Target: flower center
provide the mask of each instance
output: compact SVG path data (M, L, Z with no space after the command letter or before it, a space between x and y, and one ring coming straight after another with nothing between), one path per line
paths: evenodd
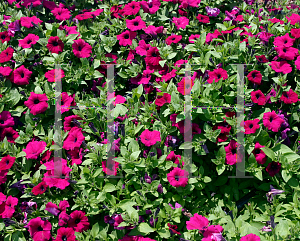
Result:
M271 117L270 120L271 123L273 121L273 117Z
M283 52L285 52L286 54L287 50L286 47L285 49L284 47Z
M285 40L284 43L285 44L289 41Z
M256 77L256 73L252 73L252 77L255 78Z
M56 46L54 47L58 46L58 42L54 41L56 42L53 42L53 46Z
M7 160L6 163L7 166L9 164L9 160Z
M43 229L40 225L38 228L38 231L43 231Z
M77 136L74 141L75 144L77 141Z
M124 36L125 39L129 39L129 35L127 34L125 35Z
M78 50L81 51L82 49L82 47L80 46L78 46Z
M218 79L222 77L221 76L219 73L217 76Z
M157 57L157 55L158 54L154 53L153 52L152 57Z
M260 97L260 96L261 95L257 94L255 95L258 100Z
M75 222L76 224L80 223L80 219L76 219Z
M0 120L0 124L4 124L4 121L2 120Z
M138 26L140 24L138 22L134 22L134 26Z
M25 73L21 73L21 78L24 78L25 75L23 74Z
M44 186L41 186L40 190L41 189L43 192L45 190Z
M6 36L5 35L1 35L1 39L3 39L4 40Z
M179 181L179 176L176 175L175 178L176 181Z
M35 99L34 102L34 104L38 104L40 101L37 99Z
M233 155L236 154L236 149L232 149L231 152Z
M256 149L255 152L255 154L259 154L260 153L260 149Z
M288 98L288 96L286 92L283 92L283 96L287 98Z
M252 129L253 128L253 124L251 124L248 126Z
M28 39L27 44L30 44L32 41L33 40L29 40Z
M62 236L62 241L67 241L67 236L65 235Z

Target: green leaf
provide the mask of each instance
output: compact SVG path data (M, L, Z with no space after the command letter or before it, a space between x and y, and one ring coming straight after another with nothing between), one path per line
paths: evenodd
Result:
M9 92L9 93L11 105L12 107L16 105L20 100L21 97L17 89L15 88L13 89Z
M103 188L104 191L107 192L112 192L116 190L116 188L113 184L109 183L106 183L104 187Z
M246 50L246 42L242 42L241 44L240 42L239 50L243 52L247 51Z
M287 183L288 182L291 177L292 179L292 175L288 172L286 171L288 170L283 169L285 170L281 170L283 171L281 172L283 180Z
M91 233L92 237L95 238L96 238L99 232L99 224L97 223L95 223L92 228Z
M179 148L180 149L192 149L193 145L192 147L192 142L185 142L181 144Z
M277 226L275 228L275 233L280 236L280 237L285 238L290 234L289 230L290 226L288 221L286 220L281 220Z
M37 94L43 94L44 93L40 87L41 86L36 86L34 92Z
M169 54L167 58L169 59L173 59L177 54L178 53L174 52L170 54ZM163 67L163 66L162 65L162 67Z
M150 227L149 224L142 222L138 227L138 231L142 232L143 233L148 234L155 231L155 229Z
M135 151L137 152L133 152L130 156L130 160L132 161L136 161L138 158L141 151Z
M161 67L165 67L164 66L167 60L161 60L160 62L159 60L159 64Z
M275 155L274 151L267 147L262 147L261 149L267 156L273 160L275 160Z

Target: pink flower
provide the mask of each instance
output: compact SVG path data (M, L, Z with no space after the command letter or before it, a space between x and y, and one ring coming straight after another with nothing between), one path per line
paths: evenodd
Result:
M19 40L19 46L23 48L31 48L32 46L32 45L36 44L39 39L39 36L38 36L34 34L28 34L23 40Z
M190 80L186 80L184 76L181 81L178 84L177 91L183 95L189 95L191 92L192 86L193 88L194 83L193 79Z
M136 53L140 55L141 56L146 56L147 54L147 50L151 47L150 44L146 44L144 40L140 40L139 43L139 44L136 48Z
M208 76L209 74L209 77L207 81L207 82L211 84L214 80L217 83L222 77L224 81L226 78L227 80L228 76L227 71L221 68L219 68L212 71L209 71Z
M46 111L48 107L48 102L47 104L48 99L46 95L47 94L37 94L33 92L31 92L31 94L27 101L24 102L24 105L28 107L30 109L30 113L34 115L40 114L45 112Z
M32 72L25 68L24 65L23 65L18 68L14 70L13 75L11 77L12 82L18 85L25 85L29 84L29 80L31 76Z
M58 70L54 69L52 70L50 70L45 73L45 77L46 77L48 82L55 82L55 77L56 77L56 78L59 82L64 76L65 78L64 72L61 68L59 72ZM57 71L58 75L59 76L55 76L55 75L56 71Z
M180 28L185 29L185 28L189 23L189 19L183 16L179 18L173 17L172 22L173 22L179 31Z
M138 2L132 1L131 2L126 4L123 9L123 14L124 16L135 15L139 12L140 8L140 4Z
M68 134L68 136L65 140L63 144L63 148L67 150L74 150L75 147L79 148L84 140L85 140L85 138L82 133L81 128L73 127Z
M289 33L287 33L283 36L281 36L275 37L274 41L274 45L280 47L291 47L293 44L295 40L296 39L293 39L289 37Z
M298 56L295 62L295 63L297 70L300 70L300 56Z
M27 144L26 149L23 149L23 150L26 154L26 158L29 159L37 159L39 156L45 149L47 145L46 142L42 141L32 141Z
M282 46L280 47L275 47L275 49L277 52L279 57L283 59L290 60L294 60L295 57L299 55L298 54L299 50L295 48L291 47L288 47Z
M253 102L258 104L259 105L265 105L266 103L266 99L265 95L260 91L262 90L258 90L256 91L252 91L251 94L251 99Z
M137 17L131 20L127 19L126 20L126 25L129 30L133 31L142 30L144 28L146 28L146 24L145 23L140 16L137 16Z
M239 145L235 140L231 140L229 144L225 147L226 155L226 164L233 165L237 163L237 149L239 146Z
M162 97L161 95L158 95L155 101L155 104L158 106L162 106L167 103L170 103L171 101L171 95L167 93L163 93Z
M255 133L258 128L259 130L259 126L258 122L261 120L257 119L253 119L255 120L248 120L244 122L245 134L253 134Z
M48 48L49 52L58 54L63 51L64 47L64 44L61 39L57 36L51 36L48 41L48 43L46 47Z
M74 55L79 58L86 58L90 57L90 56L92 52L92 46L84 41L83 39L78 39L73 41L75 42L72 45Z
M273 162L269 163L267 167L266 166L266 170L269 174L269 175L273 177L274 176L278 173L279 173L279 172L281 168L281 164L278 162L271 161Z
M193 230L198 229L200 231L204 230L208 227L209 223L209 221L206 217L199 215L196 212L193 217L190 218L190 221L186 221L186 226L187 230Z
M182 36L180 35L173 35L169 36L166 40L166 43L167 45L171 45L173 43L178 43L182 38Z
M44 22L35 16L31 17L22 17L20 18L21 24L21 26L28 28L30 28L34 26L32 23L32 22L37 25L38 24L42 24L40 23Z
M76 233L77 232L82 232L88 229L89 228L89 224L88 219L85 215L85 212L76 210L70 214L71 219L68 222L68 226L74 229Z
M56 8L50 12L56 17L56 19L60 21L67 20L72 16L69 10L65 8Z
M155 144L157 143L155 142L161 142L161 139L160 132L155 130L154 131L150 131L147 129L143 131L140 136L141 140L142 143L146 145L144 146L151 146Z
M136 32L132 32L132 31L127 30L123 32L119 35L117 35L117 40L119 40L119 44L122 46L132 45L132 41L136 36L137 35Z
M0 128L4 128L12 126L14 126L14 119L11 115L9 111L2 111L0 114Z
M290 17L286 17L290 23L291 25L295 25L295 24L300 22L300 16L297 14L293 13Z
M260 241L260 237L252 233L250 234L249 234L245 236L244 236L239 240L242 241Z
M281 126L285 121L278 116L275 112L276 111L274 111L270 112L264 113L263 118L263 124L267 129L272 131L274 132L278 132Z
M266 154L260 149L265 146L260 145L259 142L256 142L254 150L252 152L255 157L255 158L257 162L257 163L262 164L264 164L266 162L267 158Z
M188 178L187 178L189 174L186 170L181 169L177 167L176 166L171 172L167 174L167 178L170 184L171 185L175 187L185 187L188 183Z
M28 222L27 227L29 227L29 232L34 241L47 240L49 240L51 236L51 231L52 227L51 223L47 220L44 221L39 217L32 219Z

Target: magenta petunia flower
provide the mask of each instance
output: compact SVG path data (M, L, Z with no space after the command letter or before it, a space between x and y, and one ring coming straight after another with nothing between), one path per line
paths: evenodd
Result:
M257 119L253 119L255 120L248 120L244 122L245 134L254 134L259 127L260 127L258 123L261 120Z
M295 39L290 38L289 33L287 33L283 36L281 36L275 37L273 45L274 44L275 46L282 47L291 47L294 43Z
M57 215L61 212L60 211L57 205L51 202L48 202L46 205L46 206L45 210L54 215L55 216L59 216Z
M92 46L84 41L83 39L78 39L73 41L75 42L72 45L74 55L79 58L86 58L90 57L90 56L92 52Z
M231 140L229 144L226 147L225 145L226 157L226 164L233 165L237 163L238 156L237 155L237 149L239 146L239 145L235 140Z
M145 33L146 33L153 36L154 37L156 37L158 33L163 33L163 31L164 27L162 26L156 27L153 25L149 25L148 27L143 29Z
M64 120L64 131L67 132L65 131L70 131L73 127L77 127L76 126L74 122L74 120L82 120L82 118L77 115L72 115L70 116L66 116Z
M16 159L16 158L9 155L7 155L3 157L2 158L0 162L0 171L5 170L9 170L13 165Z
M88 219L85 215L85 212L76 210L70 214L71 219L68 222L68 226L74 229L76 233L77 232L82 232L88 229L89 228L89 224Z
M187 171L180 168L176 167L171 172L167 174L167 178L170 184L171 185L175 187L185 187L188 183L188 177L189 173Z
M119 35L117 35L117 40L119 40L119 44L122 46L132 45L132 40L136 37L137 33L136 32L132 32L132 31L127 30L123 32Z
M210 23L210 21L209 17L201 14L197 14L199 15L195 18L197 18L199 22L204 23Z
M6 136L7 140L7 141L11 143L15 143L15 141L19 136L18 132L16 131L11 127L7 127L7 128L2 129L0 136L0 141L3 141Z
M144 146L148 146L148 147L153 145L157 143L155 142L161 142L161 139L160 132L155 130L154 131L150 131L147 129L143 131L140 136L141 140L142 143L146 145Z
M140 8L140 3L134 1L130 1L132 2L126 4L123 9L123 14L124 16L135 15L139 12Z
M186 226L187 230L194 230L196 229L200 231L204 230L208 227L209 223L209 220L207 218L196 213L195 213L193 217L191 217L189 221L186 221Z
M20 22L22 21L19 20L17 20L9 24L7 31L8 31L8 35L10 36L14 36L15 32L17 32L21 30L20 26Z
M144 28L146 28L146 24L145 23L140 16L137 16L137 17L131 20L127 19L126 20L126 25L129 30L133 31L142 30Z
M2 77L6 77L9 76L12 71L13 70L9 67L4 67L0 66L0 77L2 74Z
M24 102L24 105L28 107L30 109L30 113L34 115L40 114L45 112L46 111L48 107L48 102L47 104L48 99L46 95L47 94L37 94L33 92L31 92L31 94L27 101Z
M288 92L284 91L283 92L281 98L280 96L280 100L281 100L286 104L290 104L298 102L298 94L296 93L291 89Z
M42 141L32 141L27 144L26 149L23 149L23 150L26 154L26 158L29 159L37 159L39 156L45 149L47 145L46 142Z
M149 65L155 65L153 66L159 65L159 61L162 60L160 56L160 55L159 51L157 47L150 47L148 51L147 52L146 59L145 57L145 62Z
M0 63L4 63L10 61L13 56L14 50L13 48L9 47L7 49L3 50L0 54Z
M251 99L253 102L258 104L259 105L265 105L266 103L266 99L265 95L260 91L262 90L258 90L256 91L252 91L251 94Z
M65 77L64 72L61 68L59 71L55 69L51 69L53 70L50 70L45 73L45 77L46 77L48 82L55 82L55 78L59 81L63 78ZM58 76L55 76L55 74L57 71Z
M51 231L52 227L51 223L47 220L43 220L39 217L31 219L28 223L27 226L29 228L29 232L34 241L45 240L49 240L51 236Z
M265 63L270 62L266 59L265 55L261 55L259 56L257 55L255 56L258 62L261 63Z
M201 35L197 34L194 35L193 33L191 36L190 34L189 41L190 43L194 43L198 38L200 38Z
M14 119L11 115L9 111L2 111L0 114L0 128L6 128L12 126L14 126Z
M207 82L211 84L214 80L217 83L222 77L224 81L226 78L227 80L228 76L227 71L221 68L219 68L212 71L209 71L208 73L209 77L207 81Z
M62 227L57 230L57 232L56 241L74 241L76 240L75 231L74 232L73 228L68 228Z
M240 240L241 241L260 241L261 240L260 237L252 233L251 233L247 235L242 237Z
M43 181L51 188L52 187L56 187L62 190L63 190L68 186L70 185L69 179L69 174L72 170L67 166L67 162L66 160L61 158L59 161L59 163L55 162L55 164L53 159L50 161L43 164L47 167L47 171L44 175Z
M299 50L295 48L291 47L288 47L283 46L279 47L275 47L275 49L277 52L279 57L283 59L290 60L295 60L293 59L299 55L299 53L298 55Z
M57 8L56 8L51 11L51 12L55 17L56 19L60 21L67 20L72 16L69 10L65 8L59 8L61 7Z
M117 168L119 167L119 163L113 160L113 157L111 157L107 160L109 161L102 161L102 164L103 172L107 174L108 175L115 175L116 177L117 173Z
M78 34L79 37L81 35L79 34L81 33L77 32L77 26L72 26L70 27L66 25L62 26L62 24L59 28L60 30L64 30L66 34L66 36L69 36L71 34Z
M59 54L61 52L63 52L64 47L64 43L60 40L58 36L51 36L48 41L47 47L49 51L49 52Z
M223 233L224 229L222 226L218 225L210 225L210 227L209 225L205 231L204 230L203 237L202 241L222 241L225 239L222 236L222 231Z
M262 164L264 164L266 162L267 158L266 154L260 149L265 146L260 145L259 142L256 142L254 150L252 152L254 155L257 162L257 163Z
M25 85L29 84L29 80L31 76L32 72L25 68L23 64L22 66L21 66L13 71L13 74L9 77L13 83L17 84L18 85Z
M151 74L154 73L154 70L147 69L143 71L143 74L141 80L137 83L140 84L148 84L151 79Z
M272 131L274 132L278 132L281 126L285 121L278 116L275 112L276 111L271 111L273 112L268 112L264 113L263 118L263 124L267 129Z
M139 2L142 7L144 12L146 13L155 14L159 9L161 5L161 4L160 0L153 0L151 1L141 1Z
M23 3L21 5L27 8L31 6L32 3L32 7L36 7L42 4L41 1L42 0L23 0Z
M43 181L37 185L34 187L33 186L32 193L35 195L44 194L42 193L46 192L48 185Z
M34 26L32 23L33 23L37 25L42 23L43 21L38 18L35 16L31 17L21 17L20 20L21 26L28 28L30 28Z
M85 138L82 133L81 128L73 127L68 134L68 136L65 140L63 144L63 148L66 150L74 150L75 147L79 148L84 140L85 140Z
M5 32L0 32L0 39L2 43L10 41L10 37L8 31L3 31Z
M291 34L293 37L297 39L300 38L300 29L291 29Z
M189 23L189 19L183 16L178 18L174 17L173 16L172 23L174 23L178 30L181 29L179 28L185 29L186 27Z
M15 207L18 203L18 198L10 196L6 199L6 201L0 205L0 217L4 219L5 218L12 218L13 215L15 211Z
M146 56L147 54L147 49L148 51L151 46L150 44L145 44L147 43L143 40L141 40L140 39L139 44L136 48L135 50L137 51L135 52L141 56Z
M163 105L171 102L171 95L167 93L163 93L162 97L161 95L158 95L155 101L155 104L158 106L163 106Z
M258 36L261 41L264 41L262 42L266 44L268 43L270 38L275 35L272 34L267 32L260 32Z
M180 35L172 35L168 37L165 42L166 42L167 45L171 45L173 43L178 43L182 38L182 36Z
M260 71L254 70L250 72L247 76L248 80L252 82L253 83L260 85L262 80L262 73L261 75Z
M295 25L296 23L300 23L300 15L298 14L293 13L290 17L286 17L290 23L291 25Z
M31 48L32 46L32 45L36 44L39 39L39 36L38 36L34 34L28 34L23 40L19 40L19 46L23 48Z

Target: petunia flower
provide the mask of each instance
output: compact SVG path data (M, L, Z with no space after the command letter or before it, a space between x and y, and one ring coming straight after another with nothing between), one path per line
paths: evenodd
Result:
M167 178L170 184L171 185L175 187L185 187L188 183L188 177L189 173L186 170L176 167L171 172L167 174Z
M155 14L159 9L161 5L160 0L149 0L147 1L141 1L139 2L140 4L143 9L144 13L146 13Z
M19 40L19 46L23 48L31 48L32 46L32 45L36 44L39 39L39 36L38 36L34 34L28 34L23 40Z
M14 50L13 48L9 47L7 49L3 50L0 54L0 63L4 63L10 61L13 56Z
M62 227L57 230L57 232L56 241L74 241L76 240L75 231L74 232L73 228L68 228L70 227L64 228L66 227Z
M144 146L151 146L155 144L157 143L155 142L161 142L161 139L160 132L155 130L154 131L150 131L147 129L143 131L140 136L141 140L142 143L146 145Z
M55 78L59 81L63 78L65 77L64 72L61 68L59 71L55 69L53 69L48 71L45 74L45 78L47 78L47 81L50 82L55 82ZM58 76L55 76L55 73L58 73Z
M136 32L132 32L132 31L127 30L123 32L119 35L117 35L117 40L119 40L119 44L122 46L132 45L132 40L136 37L137 33Z
M209 17L201 14L197 14L199 15L195 18L197 18L199 22L204 23L210 23Z
M47 94L37 94L31 91L30 96L27 101L24 102L24 105L28 107L30 109L30 113L34 115L40 114L45 112L46 111L48 107L48 102L47 104L48 99L46 95Z
M291 35L295 38L297 39L300 38L300 28L298 29L291 29Z
M283 46L279 47L275 47L276 52L277 50L278 56L279 57L283 59L290 60L295 60L293 59L299 55L299 53L298 55L299 50L295 48L291 47L288 47Z
M266 103L266 99L265 95L260 91L262 90L258 90L256 91L252 91L251 94L251 101L252 99L253 103L257 103L259 105L265 105Z
M82 133L82 129L77 127L73 127L68 134L68 135L63 144L63 148L66 150L74 150L75 147L79 148L84 140L85 140L85 138Z
M89 227L90 223L89 225L88 219L85 215L85 212L76 210L70 214L70 220L68 222L68 227L74 228L75 232L81 232L86 231Z
M268 202L272 202L274 196L278 195L284 192L285 192L285 191L277 189L276 189L271 185L270 184L270 189L268 193L266 194Z
M283 36L281 36L275 37L273 44L276 46L281 47L291 47L294 43L295 39L290 38L289 33L287 33Z
M119 167L119 163L113 160L113 157L108 157L110 158L106 161L102 161L102 164L103 172L107 174L108 175L112 175L116 176L117 174L117 168Z
M32 141L28 143L25 149L22 150L26 153L26 158L29 159L37 159L39 156L45 149L47 145L47 143L43 141Z
M51 231L52 227L51 223L47 220L43 220L39 217L31 219L28 223L27 226L29 228L29 232L33 240L33 241L46 240L44 239L49 240L51 236Z
M143 29L145 33L146 33L153 36L155 39L157 36L157 34L162 33L163 33L164 28L163 26L159 26L157 27L153 25L149 25L149 26Z
M13 71L13 73L10 78L12 82L18 85L25 85L29 84L29 80L32 74L32 71L30 71L23 66L25 65L21 65L21 66Z
M255 120L247 120L244 122L245 134L253 134L255 133L258 128L259 130L259 126L258 122L261 120L257 119L253 119ZM241 125L242 127L242 122Z
M280 96L280 100L281 100L286 104L290 104L298 102L298 94L296 93L291 89L287 92L288 91L283 91L281 98Z
M180 28L185 29L186 27L189 23L189 19L183 16L179 18L173 17L172 22L173 22L179 31Z
M11 115L9 111L2 111L0 114L0 128L8 128L6 127L14 126L15 122L14 123L14 119Z
M2 158L0 162L0 171L5 170L9 170L13 165L15 163L16 157L13 157L9 155L7 155L3 157Z
M286 15L286 17L290 23L291 25L295 25L295 24L300 22L300 15L298 14L293 13L290 17L287 17Z
M142 30L144 28L146 28L146 24L145 23L140 16L138 16L131 20L127 19L126 20L126 25L129 30L133 31Z
M237 163L237 149L239 146L239 145L235 140L231 140L229 144L226 147L225 145L226 157L226 164L233 165Z
M84 41L83 39L78 39L73 41L75 42L72 45L74 55L79 58L87 58L91 56L92 50L92 46Z
M173 43L178 43L182 38L182 36L180 35L172 35L168 37L165 42L166 42L167 45L171 45Z
M21 17L20 20L21 26L28 28L30 28L34 26L32 23L33 23L37 25L42 23L43 21L36 17L37 16L34 16L30 17Z
M267 129L272 131L274 132L278 132L281 126L281 124L285 122L285 121L278 116L275 112L274 109L272 112L268 112L264 113L263 118L263 124Z
M138 2L132 1L131 2L126 4L123 9L123 15L126 16L135 15L139 12L140 8L140 4Z
M2 131L0 133L0 141L3 141L6 136L8 142L13 143L15 143L15 141L19 136L18 132L16 131L11 127L9 127L2 129Z
M217 17L219 15L220 11L220 9L216 8L211 8L208 6L205 7L205 8L208 15L208 16Z
M171 95L167 93L163 93L163 95L158 95L156 98L155 103L156 105L161 107L162 106L165 104L170 103L171 101Z
M10 37L8 31L3 31L5 32L0 32L0 39L2 43L10 41Z
M35 195L44 194L42 193L46 192L48 185L43 181L37 185L34 187L33 186L32 193Z
M253 153L258 164L263 164L261 165L265 164L265 163L267 159L267 157L266 154L260 149L265 146L260 145L259 142L256 142L254 150L251 152Z
M187 230L194 230L196 229L200 231L204 230L208 227L209 223L209 220L207 218L196 213L195 213L193 217L191 217L189 221L186 221L186 226Z
M159 51L157 47L150 47L148 51L147 52L146 59L145 57L145 62L150 65L157 66L155 65L159 65L159 61L162 60L160 56L160 55Z
M64 44L61 39L57 36L51 36L48 41L47 47L49 51L49 52L59 54L61 52L63 52L64 46Z
M242 241L260 241L261 240L260 237L252 233L249 234L244 236L239 240Z
M23 0L23 3L21 5L28 8L29 7L31 6L32 3L32 7L36 7L42 4L40 0Z
M62 8L58 7L60 8L56 8L51 11L51 12L55 17L56 19L60 21L67 20L72 16L70 11L66 8Z
M216 84L222 77L224 81L226 78L227 80L228 76L227 71L221 68L219 68L212 71L209 71L208 74L209 78L208 78L207 82L211 84L212 83L215 81Z
M260 85L262 80L262 76L260 72L261 71L254 70L250 72L247 76L248 80L252 82L253 83Z

